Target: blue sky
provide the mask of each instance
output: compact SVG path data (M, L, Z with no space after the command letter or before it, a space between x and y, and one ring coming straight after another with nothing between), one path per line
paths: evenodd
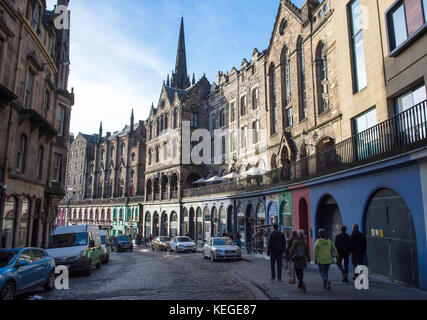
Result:
M71 18L71 61L69 86L74 88L76 97L71 120L71 132L98 133L99 121L103 121L104 132L121 130L129 121L131 109L135 109L135 118L139 120L147 120L152 101L157 104L162 84L168 74L174 69L178 41L180 18L184 15L188 72L195 73L198 80L205 72L210 82L215 80L218 70L230 71L233 66L239 68L243 58L250 59L253 49L264 50L268 45L280 0L91 0L70 0ZM48 8L52 9L57 0L47 0ZM304 0L295 0L295 5L300 6Z

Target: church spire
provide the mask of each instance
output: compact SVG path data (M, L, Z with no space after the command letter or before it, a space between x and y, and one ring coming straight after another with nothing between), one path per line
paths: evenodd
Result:
M179 38L177 54L176 62L175 71L172 76L172 80L174 88L184 89L184 90L190 87L190 81L187 72L186 50L185 47L184 23L183 16L181 22Z
M130 131L133 132L134 132L134 109L132 109L131 118Z
M102 124L102 120L100 123L99 132L98 141L101 141L103 132Z

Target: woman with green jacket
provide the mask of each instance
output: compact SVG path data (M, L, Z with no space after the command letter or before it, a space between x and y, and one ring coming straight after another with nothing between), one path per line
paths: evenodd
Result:
M328 278L328 273L330 265L334 262L334 257L337 257L338 255L336 248L334 244L327 236L325 229L319 229L318 234L320 238L316 240L314 251L314 261L318 266L320 275L323 280L323 288L331 291L331 282Z

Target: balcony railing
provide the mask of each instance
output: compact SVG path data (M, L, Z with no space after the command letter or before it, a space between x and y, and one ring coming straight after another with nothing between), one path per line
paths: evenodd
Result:
M268 172L264 176L250 177L236 181L211 185L184 190L184 197L191 197L222 193L237 193L243 191L249 191L304 181L317 177L341 171L385 159L426 145L427 141L427 100L385 121L331 147L316 153L308 157L285 166Z

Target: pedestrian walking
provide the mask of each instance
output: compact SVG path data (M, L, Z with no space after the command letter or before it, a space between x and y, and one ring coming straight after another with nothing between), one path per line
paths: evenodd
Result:
M354 270L354 275L353 280L355 280L357 276L356 272L355 271L357 266L359 265L363 265L364 263L364 257L366 249L366 236L359 231L359 226L355 223L352 228L351 241L351 257Z
M277 264L277 271L278 281L282 281L282 260L286 245L286 240L284 234L278 231L278 225L276 222L273 226L273 231L270 235L268 241L267 251L267 255L270 256L271 266L271 280L275 280L276 276L275 267Z
M336 236L335 241L335 246L337 250L338 254L337 265L341 272L343 277L342 280L344 282L348 282L348 273L349 257L351 253L352 246L351 237L346 233L347 229L346 226L341 226L341 233Z
M262 227L261 230L256 233L257 245L257 249L260 254L264 253L263 252L264 245L263 244L263 240L265 233L264 229Z
M304 276L304 269L306 269L307 265L310 260L310 255L308 243L305 239L305 231L300 229L297 233L297 239L293 241L293 244L290 252L292 261L298 281L298 288L306 292L306 286L303 280Z
M295 284L296 280L295 279L295 272L294 265L291 258L291 250L293 246L294 241L298 240L298 235L296 231L293 231L291 236L288 240L286 244L285 261L287 265L288 271L288 283L293 284Z
M242 245L241 241L241 237L240 233L236 232L234 238L234 240L237 246L239 246L240 249Z
M319 229L318 234L320 238L316 240L314 251L314 260L319 269L319 273L323 281L323 288L331 291L331 282L328 277L328 274L330 266L334 261L334 259L337 255L337 251L334 244L327 236L325 229Z

